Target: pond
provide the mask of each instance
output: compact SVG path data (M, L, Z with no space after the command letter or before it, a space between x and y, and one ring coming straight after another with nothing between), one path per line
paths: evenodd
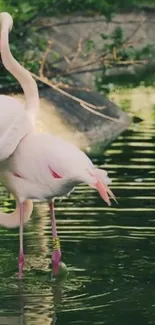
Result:
M92 156L94 163L108 170L113 182L111 187L117 198L118 205L114 203L111 207L107 207L95 191L84 185L78 186L70 197L56 203L56 211L58 230L60 236L64 261L68 266L69 274L66 280L59 283L52 280L50 269L50 260L52 248L51 232L49 214L46 203L36 204L32 218L25 228L24 243L26 258L26 262L23 281L19 282L16 275L18 258L18 229L8 230L0 227L0 324L24 325L69 325L74 324L85 325L89 324L97 325L104 324L108 325L155 324L155 201L155 125L153 121L154 112L151 106L149 111L142 110L141 115L143 122L133 125L122 135L103 153ZM14 202L2 186L1 189L0 202L7 211L14 209Z

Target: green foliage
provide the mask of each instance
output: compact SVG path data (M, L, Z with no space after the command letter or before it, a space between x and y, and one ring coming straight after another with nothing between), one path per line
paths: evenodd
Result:
M70 13L79 11L83 10L88 11L94 12L93 11L107 14L111 9L111 4L109 4L109 1L105 0L96 0L98 1L92 0L57 0L38 0L40 1L33 0L29 1L7 0L7 2L4 0L0 0L0 5L1 11L7 11L11 13L16 20L17 17L18 21L26 21L30 19L34 16L38 14L41 15L48 15L64 13Z
M34 17L38 16L49 15L49 16L57 14L67 13L67 14L79 11L87 13L102 13L108 18L117 10L127 10L135 6L140 5L138 6L149 4L155 5L154 0L132 0L128 1L124 0L40 0L38 1L34 0L28 1L30 0L21 0L23 1L15 0L0 0L0 11L7 11L11 14L16 21L16 25L22 25L23 23L28 21Z
M11 49L14 55L19 61L33 72L37 73L39 69L39 62L40 58L38 53L46 48L46 41L41 39L35 35L35 27L32 27L31 23L36 19L54 15L68 14L78 12L84 13L88 15L93 15L97 13L104 14L108 21L117 10L128 10L138 5L138 6L150 4L154 5L154 0L132 0L128 1L124 0L37 0L21 0L23 1L15 0L0 0L0 11L7 11L14 17L14 27L10 35L11 45ZM96 80L96 83L99 90L103 90L105 88L107 92L112 87L112 83L106 86L105 73L109 65L118 66L118 57L120 61L137 60L141 60L147 58L151 59L155 53L154 45L151 44L141 49L135 50L134 46L124 46L125 38L123 31L119 26L109 36L104 33L100 35L103 43L103 47L100 51L99 55L104 57L107 52L110 59L109 64L104 64L104 59L102 62L102 69L103 73L100 79ZM0 66L1 73L0 76L0 87L8 85L12 87L17 84L16 83L13 77L7 74L3 66ZM95 49L95 43L91 40L87 40L85 46L85 50L88 54ZM53 68L58 68L59 54L53 51L51 53L51 57L53 64Z
M153 82L155 85L155 80L149 77L151 76L155 69L153 65L149 68L148 65L155 56L155 44L149 44L137 48L129 41L131 40L126 39L123 31L121 27L117 27L112 33L107 35L103 33L100 35L103 41L103 45L102 49L100 53L102 74L96 78L96 86L99 91L103 91L109 93L115 84L118 85L122 85L137 86L141 84L141 82L145 80L146 85ZM123 73L119 74L114 72L114 74L108 72L113 68L123 68ZM143 65L143 69L139 69L140 64ZM132 71L129 71L129 67L133 67ZM133 71L135 67L135 73ZM106 60L104 59L106 56Z
M89 41L88 39L85 43L85 48L86 52L88 52L92 51L92 50L95 46L94 41L89 39Z

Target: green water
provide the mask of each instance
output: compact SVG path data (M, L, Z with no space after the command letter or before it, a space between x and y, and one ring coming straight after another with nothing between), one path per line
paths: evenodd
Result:
M9 324L13 325L24 324L29 325L33 324L50 325L85 325L89 324L97 325L104 324L108 325L155 324L155 150L154 146L155 138L155 126L150 117L140 124L134 125L122 136L110 146L106 152L92 158L95 164L108 169L113 181L112 189L116 196L119 204L114 203L111 207L107 207L95 191L83 185L79 186L70 197L56 204L56 214L63 255L63 260L69 267L69 277L62 283L57 283L51 280L50 261L52 247L51 232L49 214L46 204L36 204L31 220L25 228L24 244L26 259L24 278L21 283L17 280L18 230L8 230L0 229L0 325ZM14 203L10 198L5 189L1 187L0 204L4 206L6 211L14 208Z

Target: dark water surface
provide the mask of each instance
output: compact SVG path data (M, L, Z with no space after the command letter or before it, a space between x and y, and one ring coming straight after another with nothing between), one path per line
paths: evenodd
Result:
M155 127L149 122L134 126L109 147L105 153L93 157L94 163L108 169L113 182L111 187L118 200L118 206L114 203L111 207L107 207L96 192L83 185L79 186L69 198L57 203L56 215L63 254L63 260L68 266L70 272L66 281L60 284L52 281L49 264L52 248L51 231L48 210L46 204L35 204L33 216L25 229L24 244L26 256L26 261L24 278L21 284L17 279L18 235L18 230L6 230L0 227L0 324L7 324L16 325L20 324L65 325L77 324L82 325L92 324L97 325L103 324L112 325L155 324L155 146ZM14 202L1 186L0 204L4 206L6 211L14 208Z

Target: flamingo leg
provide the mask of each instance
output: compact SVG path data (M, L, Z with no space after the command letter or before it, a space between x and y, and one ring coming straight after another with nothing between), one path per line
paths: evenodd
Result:
M53 267L53 271L54 275L57 275L61 261L61 253L60 242L59 238L57 234L56 222L54 208L54 203L53 201L49 203L50 212L51 220L52 231L53 243L52 263Z
M19 256L18 261L19 269L18 278L21 279L22 279L23 270L24 262L23 244L23 232L24 216L24 204L22 203L20 207L20 234L19 232L20 240Z

